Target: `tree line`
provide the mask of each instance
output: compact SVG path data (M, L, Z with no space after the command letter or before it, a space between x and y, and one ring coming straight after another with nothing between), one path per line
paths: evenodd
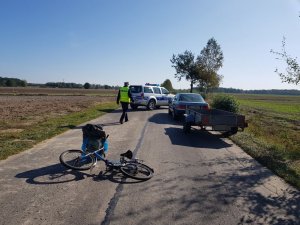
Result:
M93 89L117 89L120 87L118 86L112 86L104 84L105 85L97 84L91 84L87 82L83 84L74 83L58 82L48 82L45 84L39 85L42 87L60 88L76 88Z
M278 89L260 90L247 90L231 88L226 88L218 87L220 88L213 89L212 92L215 93L229 93L246 94L262 94L279 95L291 95L298 96L300 95L300 91L295 89L290 90L284 89L285 90Z
M34 87L40 87L59 88L76 88L95 89L117 89L120 87L118 86L112 86L104 84L105 85L97 84L91 84L87 82L85 84L81 84L70 82L69 83L65 82L48 82L44 84L32 83L27 83L27 81L16 78L0 77L0 87L25 87L29 86Z
M263 90L265 89L259 90L247 90L232 88L216 87L218 88L213 88L209 91L212 93L223 93L242 94L261 94L280 95L290 95L299 96L300 94L300 90L293 89L289 90L285 89L286 90L279 89L275 89ZM160 86L164 87L172 93L183 93L190 92L190 89L174 89L172 83L169 79L166 79ZM199 93L203 94L200 87L198 86L199 87L193 89L194 94L195 93Z
M27 86L27 82L24 80L22 80L15 78L0 77L0 87L25 87Z

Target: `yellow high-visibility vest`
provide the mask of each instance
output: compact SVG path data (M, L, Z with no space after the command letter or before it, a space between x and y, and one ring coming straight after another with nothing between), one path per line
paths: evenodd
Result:
M120 90L120 102L126 102L130 103L130 99L128 94L129 88L130 87L121 87Z

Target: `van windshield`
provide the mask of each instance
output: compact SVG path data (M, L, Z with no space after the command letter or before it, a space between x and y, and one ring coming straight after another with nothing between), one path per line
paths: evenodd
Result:
M141 93L142 91L142 86L130 86L131 93Z

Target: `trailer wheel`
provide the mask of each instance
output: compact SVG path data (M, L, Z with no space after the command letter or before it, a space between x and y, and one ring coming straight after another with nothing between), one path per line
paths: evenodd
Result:
M238 127L232 127L231 130L231 134L233 135L237 133L238 131Z
M229 131L225 131L227 132L223 132L222 135L223 137L228 138L231 134L231 132Z
M184 133L186 134L191 132L191 123L187 122L184 122L183 129Z
M231 130L229 131L225 131L227 132L222 133L223 136L227 138L228 137L237 133L238 131L238 127L231 127Z

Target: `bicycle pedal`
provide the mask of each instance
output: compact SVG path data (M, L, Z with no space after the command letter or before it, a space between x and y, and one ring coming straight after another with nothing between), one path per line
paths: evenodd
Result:
M90 173L91 173L95 166L92 166L90 169Z

